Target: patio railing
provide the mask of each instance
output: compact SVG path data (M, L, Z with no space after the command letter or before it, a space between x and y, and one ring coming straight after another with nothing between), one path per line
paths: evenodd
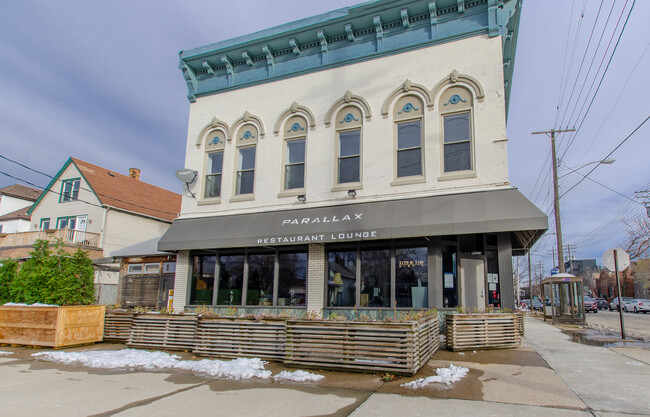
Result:
M70 229L53 229L45 230L0 234L0 247L32 246L36 240L47 240L52 241L59 239L69 245L97 248L100 247L101 238L100 234Z

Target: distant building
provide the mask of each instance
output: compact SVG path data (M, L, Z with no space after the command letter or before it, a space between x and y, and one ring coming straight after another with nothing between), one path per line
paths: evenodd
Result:
M40 190L18 184L0 188L0 233L11 233L28 231L30 227L30 217L27 212L31 206L38 198L42 191Z
M96 266L96 284L103 301L115 300L117 294L118 274L118 265L111 266L110 253L114 250L159 236L167 230L180 210L181 195L140 181L140 169L131 168L128 175L123 175L108 169L70 157L26 213L31 219L29 230L0 236L0 258L22 258L27 257L36 239L60 239L66 245L65 250L73 252L80 248L88 253L95 263L102 263L102 258L109 258L108 265Z

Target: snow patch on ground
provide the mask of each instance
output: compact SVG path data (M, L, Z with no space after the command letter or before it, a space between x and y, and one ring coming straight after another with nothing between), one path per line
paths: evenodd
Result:
M643 363L636 361L632 361L634 362L626 362L626 365L642 366L644 365Z
M0 351L0 356L7 356L15 354L13 353L15 352Z
M413 389L421 388L433 383L442 383L449 385L460 380L469 372L468 368L451 364L448 368L439 368L435 371L437 375L419 379L406 383L400 385L403 387Z
M307 382L316 382L326 378L322 375L315 374L304 371L298 370L293 372L287 371L283 371L274 376L274 380L279 381L286 380L284 381Z
M272 372L264 369L266 362L258 358L240 358L229 361L203 359L198 361L188 361L180 360L180 356L158 351L149 351L133 349L122 349L122 350L71 352L50 351L31 354L34 358L42 360L67 364L78 364L92 368L140 370L153 370L176 369L185 370L197 375L238 380L254 378L267 379L271 377ZM293 372L283 371L276 375L273 379L300 382L314 382L322 380L324 376L298 370ZM5 352L0 352L1 356Z
M179 361L174 367L178 369L190 370L192 373L237 380L254 378L267 379L270 377L272 372L264 369L265 362L258 358L249 359L247 358L240 358L230 361L210 360L206 359L198 361Z

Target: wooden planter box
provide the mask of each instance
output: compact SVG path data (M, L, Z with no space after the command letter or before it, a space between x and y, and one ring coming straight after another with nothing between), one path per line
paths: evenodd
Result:
M104 340L107 341L121 342L125 343L129 340L132 330L134 313L115 311L107 311L105 315L104 334Z
M324 368L368 372L386 372L409 375L415 374L439 348L438 325L437 315L415 322L397 323L330 322L326 321L286 321L285 364L289 365L322 369Z
M285 319L264 319L260 320L241 318L215 317L202 317L198 320L195 343L193 353L201 355L229 358L248 357L248 358L257 357L270 360L279 361L284 360L284 351L286 324Z
M127 344L128 346L146 348L150 348L170 350L193 350L197 325L197 315L174 315L148 314L144 314L134 314L131 331Z
M482 349L513 348L519 346L521 341L521 322L518 314L496 313L487 313L485 314L448 314L445 318L445 330L447 349L453 351Z
M61 347L92 343L102 341L104 328L105 306L101 305L87 306L0 306L0 343L36 346Z

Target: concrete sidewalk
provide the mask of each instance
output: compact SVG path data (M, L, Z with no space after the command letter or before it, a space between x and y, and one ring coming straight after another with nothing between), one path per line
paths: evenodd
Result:
M0 356L0 416L168 416L199 415L222 416L381 416L522 416L575 416L650 415L650 406L647 397L649 351L601 348L574 343L558 329L535 319L526 319L527 339L519 349L459 353L442 350L414 377L399 377L387 383L378 375L320 371L312 371L327 377L318 383L280 383L270 380L229 381L192 375L183 371L151 372L119 370L100 370L33 360L31 354L40 350L3 346L0 350L15 352L10 356ZM447 367L450 363L466 366L471 370L464 379L449 386L432 385L416 390L409 390L399 385L418 378L433 375L437 367ZM121 349L124 345L98 344L67 351ZM284 369L280 364L268 363L266 368L275 374ZM198 359L187 353L180 353L184 360Z

